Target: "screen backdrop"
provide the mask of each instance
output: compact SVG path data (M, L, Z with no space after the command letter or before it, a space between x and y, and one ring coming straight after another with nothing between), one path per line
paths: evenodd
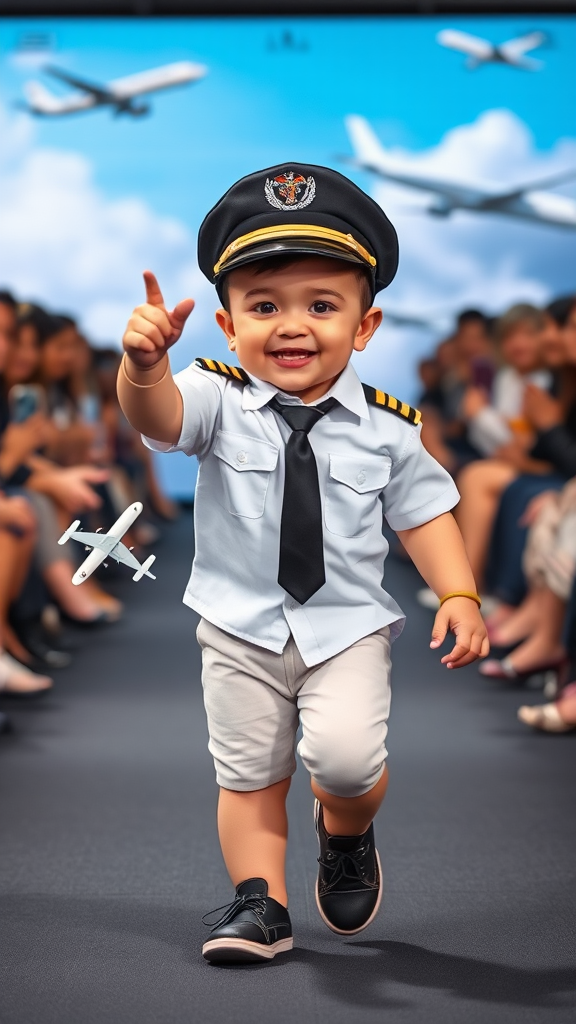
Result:
M198 303L172 359L177 370L197 355L227 359L227 349L214 323L215 291L197 270L195 251L197 229L205 213L237 177L272 164L299 161L329 165L349 175L383 205L399 232L401 257L398 277L378 301L392 316L354 363L363 380L412 402L417 392L416 363L449 329L455 312L474 305L496 315L514 301L544 302L575 287L576 230L516 220L493 213L456 212L443 219L426 211L431 195L377 179L346 161L354 154L344 122L349 114L366 118L386 151L406 166L437 177L515 187L576 167L576 16L443 16L433 17L385 17L118 19L0 19L0 285L25 298L77 316L93 344L118 346L129 312L142 298L141 270L155 269L169 304L191 294ZM59 118L35 118L22 108L25 84L34 79L61 97L73 90L44 73L51 64L96 84L182 59L206 64L208 75L197 83L150 96L151 114L135 119L102 109ZM534 54L544 66L533 73L496 63L469 70L464 55L442 47L435 38L443 28L459 29L497 43L539 28L548 39ZM171 493L190 497L196 472L191 460L178 456L160 459L161 475ZM576 177L553 192L576 198Z

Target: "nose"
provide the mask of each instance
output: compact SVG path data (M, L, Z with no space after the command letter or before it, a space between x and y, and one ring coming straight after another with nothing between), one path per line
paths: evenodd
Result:
M276 329L277 335L282 338L288 338L293 339L299 337L303 337L308 335L309 331L301 315L296 311L286 311Z

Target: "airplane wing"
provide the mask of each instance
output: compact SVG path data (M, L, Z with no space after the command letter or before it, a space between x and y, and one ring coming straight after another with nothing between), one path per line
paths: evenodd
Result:
M82 531L79 531L68 534L68 539L73 539L77 541L93 548L104 549L108 550L109 546L105 541L108 539L108 534L104 533L94 533Z
M479 61L486 61L491 59L494 54L494 45L488 41L461 31L452 29L446 29L439 32L436 37L438 42L442 45L448 48L453 49L475 58Z
M522 36L511 39L500 45L498 48L506 57L517 58L522 56L529 51L542 45L547 39L547 35L541 31L533 31Z
M116 99L129 99L147 93L199 80L207 75L208 69L205 65L182 61L138 73L110 82L109 86L110 94Z
M529 192L552 188L566 181L576 179L576 167L543 179L522 185L520 185L505 191L495 193L486 197L485 201L487 205L500 205L515 199L519 198Z
M52 76L59 79L76 88L88 93L100 102L109 102L113 97L110 91L105 87L88 82L61 69L53 66L46 66L43 70Z

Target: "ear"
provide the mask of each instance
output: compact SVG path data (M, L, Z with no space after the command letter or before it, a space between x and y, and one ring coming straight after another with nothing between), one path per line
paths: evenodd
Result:
M366 347L369 341L382 322L382 310L377 307L371 307L364 315L357 332L354 342L353 348L357 351L363 351Z
M224 333L228 343L228 347L230 351L235 351L236 345L235 333L232 318L229 312L223 308L221 308L216 311L215 317L218 325Z

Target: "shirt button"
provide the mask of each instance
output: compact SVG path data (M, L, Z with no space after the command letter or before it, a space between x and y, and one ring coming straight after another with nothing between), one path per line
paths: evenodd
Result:
M243 464L244 464L248 461L248 457L245 451L239 451L237 454L237 459L238 463Z
M297 602L293 601L291 601L289 605L289 608L291 611L295 611L298 607L298 606Z
M365 483L366 481L366 476L365 472L361 471L357 476L357 483L361 485Z

